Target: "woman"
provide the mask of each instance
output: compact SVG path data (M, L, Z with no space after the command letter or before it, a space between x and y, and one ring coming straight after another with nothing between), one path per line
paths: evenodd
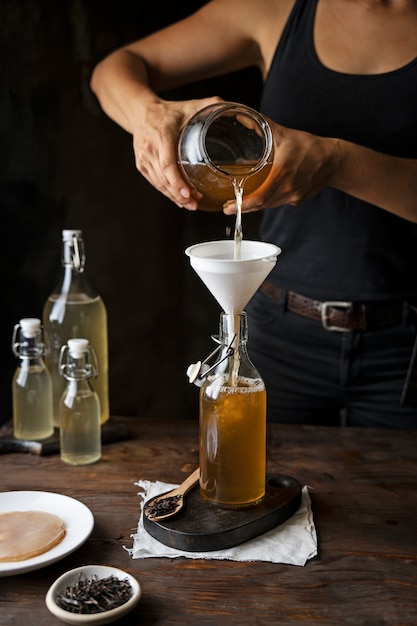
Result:
M349 425L416 428L417 410L407 406L403 390L415 338L413 302L417 302L417 281L414 271L417 246L417 12L417 1L401 0L213 0L191 16L111 54L94 69L91 85L106 113L132 135L137 169L158 189L179 206L195 211L199 198L178 171L175 148L180 130L192 114L220 97L174 102L158 96L167 89L256 65L265 79L260 109L270 122L274 138L274 162L270 175L260 189L244 198L242 212L263 210L260 238L276 243L284 250L274 270L248 305L250 354L266 382L268 394L268 419L286 422L338 424L342 410ZM233 199L223 207L226 214L234 213Z

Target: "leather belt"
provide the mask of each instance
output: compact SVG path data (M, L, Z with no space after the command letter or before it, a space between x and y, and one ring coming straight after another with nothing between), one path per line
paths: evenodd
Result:
M390 326L402 324L404 319L404 301L361 303L342 301L317 301L291 291L287 292L268 281L264 281L260 287L260 291L277 303L281 303L286 294L285 308L289 311L313 320L320 321L326 330L346 332L372 330L381 329Z

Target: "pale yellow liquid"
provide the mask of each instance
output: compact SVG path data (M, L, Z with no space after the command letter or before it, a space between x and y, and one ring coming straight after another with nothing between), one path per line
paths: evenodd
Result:
M50 355L45 360L52 378L53 390L54 421L56 426L59 426L59 403L66 384L65 378L60 375L58 366L61 347L71 338L86 338L94 349L97 356L99 373L97 378L92 381L95 390L99 397L101 409L101 424L105 423L109 418L108 351L107 326L107 315L104 303L100 297L92 299L85 295L71 294L71 300L61 300L62 296L52 295L45 304L43 315L43 322L50 345ZM61 321L61 311L64 315Z
M236 203L236 218L234 236L234 260L241 260L241 245L243 237L242 220L242 204L245 179L233 179L233 185L235 193Z
M262 381L250 381L246 380L238 380L236 387L222 387L218 396L215 400L208 398L203 387L200 393L200 492L205 499L221 507L230 508L244 507L255 504L261 500L265 493L266 457L266 392Z
M100 459L101 455L101 437L100 414L99 402L96 394L88 390L84 390L77 398L72 398L71 406L67 406L66 401L62 400L60 406L61 415L60 438L60 445L61 459L65 462L72 465L84 465L93 463Z
M235 191L233 185L233 179L239 180L244 179L244 190L246 195L250 194L258 188L266 180L273 163L268 163L255 173L251 173L253 167L250 163L242 165L231 164L222 166L222 170L226 173L216 172L207 165L203 163L192 164L187 162L181 162L180 165L190 182L203 194L203 198L199 202L199 209L206 211L221 211L225 202L232 200L235 196Z
M52 381L49 373L44 366L24 364L18 368L14 375L12 385L13 409L13 425L14 435L17 439L30 440L42 440L52 435L54 431L52 407Z

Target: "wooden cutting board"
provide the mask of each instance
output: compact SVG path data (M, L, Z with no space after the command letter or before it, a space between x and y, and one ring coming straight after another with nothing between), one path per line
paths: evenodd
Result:
M144 529L154 538L165 545L180 550L202 552L225 549L238 545L264 533L281 524L294 514L301 504L302 486L296 479L285 475L268 475L266 481L266 494L262 501L253 507L241 509L224 509L213 505L202 498L199 488L195 488L185 496L183 509L174 517L157 522L150 520L143 514ZM150 501L144 503L144 509Z

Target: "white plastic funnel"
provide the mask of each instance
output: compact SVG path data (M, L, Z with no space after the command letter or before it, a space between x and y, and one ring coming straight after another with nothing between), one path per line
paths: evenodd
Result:
M258 288L276 264L277 256L281 253L281 249L276 245L259 241L242 240L241 244L240 259L234 260L234 240L223 240L196 244L189 247L184 252L189 256L191 265L201 279L218 302L226 314L240 314Z

